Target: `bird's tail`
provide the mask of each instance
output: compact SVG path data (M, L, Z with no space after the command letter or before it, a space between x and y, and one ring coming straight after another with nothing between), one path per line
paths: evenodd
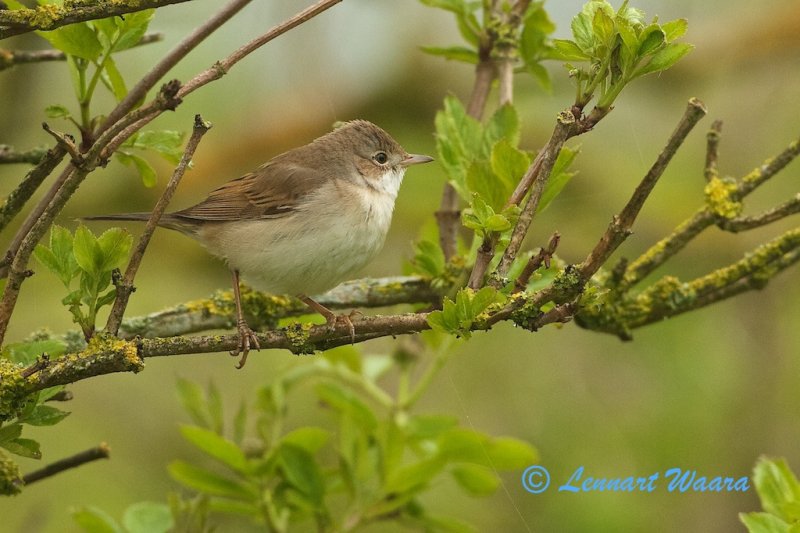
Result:
M195 232L195 225L170 213L165 213L160 219L158 225L170 229L192 236ZM125 213L87 216L81 218L84 220L97 221L148 221L152 214L148 212L140 212L138 213Z

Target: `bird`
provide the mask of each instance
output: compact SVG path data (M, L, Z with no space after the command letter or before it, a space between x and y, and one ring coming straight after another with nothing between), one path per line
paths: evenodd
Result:
M269 293L293 295L324 317L329 327L334 327L337 319L345 320L354 338L354 327L348 316L338 315L309 296L326 292L351 277L375 257L381 249L389 229L396 199L407 167L434 161L431 156L407 153L385 130L367 120L352 120L341 124L331 131L307 144L277 155L253 171L226 183L209 194L206 199L191 207L163 215L158 223L161 227L177 231L198 241L212 254L227 263L232 275L239 344L230 354L240 357L236 368L244 367L251 348L260 349L256 335L246 322L241 306L240 275L252 287ZM88 220L147 221L152 214L147 212L114 214L84 217Z

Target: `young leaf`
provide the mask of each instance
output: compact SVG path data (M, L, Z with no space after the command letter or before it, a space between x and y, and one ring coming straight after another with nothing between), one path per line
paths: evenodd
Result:
M311 427L302 427L294 430L285 435L281 440L283 443L298 447L303 449L310 454L314 454L326 444L331 436L330 432L321 428L309 426Z
M665 32L657 25L654 24L647 27L642 33L640 37L640 43L638 51L638 55L641 57L651 54L664 44L665 40Z
M211 495L221 496L235 499L252 500L258 496L258 491L240 482L232 480L191 464L181 461L173 461L168 467L168 471L174 480L189 488Z
M648 63L638 69L633 76L637 77L650 73L663 71L671 67L692 50L695 46L685 43L672 43L665 46L653 55Z
M196 425L208 428L212 426L209 420L207 413L204 394L202 388L195 383L182 378L177 378L176 387L180 402Z
M768 513L760 512L746 513L739 513L740 521L745 525L749 533L796 533L790 524L776 516Z
M471 494L477 496L483 496L493 494L500 485L500 480L496 473L491 469L480 465L472 464L463 464L453 467L451 472L454 478L462 488Z
M45 108L45 115L49 118L69 118L71 115L70 111L64 106L57 104L49 105Z
M501 470L514 470L521 469L536 462L538 457L537 451L528 443L521 440L509 437L496 437L490 439L487 448L487 453L491 461L492 467Z
M314 388L319 398L333 409L350 418L360 426L364 431L373 431L377 425L377 420L374 414L367 404L350 391L336 384L330 383L321 383Z
M4 442L0 442L0 447L4 448L10 452L20 456L35 459L41 459L40 444L35 440L23 438L18 438Z
M530 164L530 157L524 152L516 148L506 139L501 139L492 147L491 156L491 167L493 172L498 178L498 189L500 189L503 199L502 203L491 205L496 211L500 211L516 185L520 180L527 170Z
M95 33L87 23L75 23L50 31L39 31L37 34L49 41L54 47L67 54L89 60L96 60L104 50Z
M145 501L132 504L125 510L122 521L123 525L128 533L166 533L172 530L175 524L170 508L165 504Z
M440 247L431 241L421 240L416 243L413 263L419 273L432 277L438 277L444 273L446 261L443 253Z
M684 35L688 27L688 21L685 19L677 19L665 23L661 26L663 31L664 31L666 42L670 43L676 39Z
M114 154L121 163L127 166L135 166L145 187L151 188L155 186L157 182L157 176L154 170L146 160L137 155L120 151L118 151Z
M22 425L18 423L14 423L0 427L0 446L2 443L10 441L20 437L22 430Z
M101 267L102 272L110 271L123 265L129 254L133 243L133 237L129 232L121 228L110 228L101 234L97 239L97 243L102 253L103 261Z
M584 54L591 56L594 46L594 37L592 27L592 18L586 11L586 6L584 6L584 10L573 18L571 22L571 29L575 39L575 43Z
M70 414L69 412L63 411L54 407L43 405L37 405L29 415L24 418L25 423L35 426L48 426L56 424L62 420Z
M98 278L103 271L103 253L98 244L96 238L90 230L85 225L81 225L76 229L73 244L73 251L77 263L82 270L94 278Z
M550 59L566 61L586 61L590 59L590 56L579 47L574 41L561 39L554 39L552 43L553 47L547 52L546 57Z
M481 157L488 157L491 149L498 140L505 139L513 146L519 145L520 131L520 121L515 107L510 104L504 104L495 111L486 124L484 138L484 145L481 152Z
M241 444L245 436L247 421L247 405L243 400L234 418L233 429L233 439L237 444Z
M296 445L283 442L280 447L278 454L280 466L288 483L305 496L316 506L321 506L325 490L324 480L321 469L311 454L306 450Z
M412 464L404 466L394 471L389 473L383 488L386 493L393 494L414 493L419 491L427 485L441 471L445 464L444 460L437 456L432 458L424 459Z
M754 469L753 480L764 510L789 522L796 522L800 517L798 510L798 502L800 502L800 483L784 458L773 459L761 457Z
M546 183L538 206L537 207L537 212L541 212L558 196L569 181L571 180L575 173L568 170L575 158L579 152L577 149L573 150L565 146L560 151L551 173L550 177Z
M475 50L465 47L460 46L446 47L423 46L419 48L424 52L431 55L442 57L449 60L453 60L463 62L470 64L477 64L479 60L478 54Z
M127 94L127 88L123 78L116 65L116 63L110 55L105 62L104 69L101 75L101 79L106 86L114 95L117 101L121 101Z
M99 508L88 506L70 510L72 517L76 524L88 533L123 533L122 527L110 516Z
M221 395L219 390L213 381L209 383L208 390L208 403L207 401L208 410L213 426L210 428L219 435L223 435L224 423L223 404Z
M133 143L134 147L145 150L149 149L155 151L174 164L178 163L182 155L182 143L184 135L183 132L168 130L152 130L140 132Z
M240 473L247 471L247 460L243 452L237 445L214 432L214 431L196 426L189 426L185 425L181 427L181 433L186 440L208 455Z

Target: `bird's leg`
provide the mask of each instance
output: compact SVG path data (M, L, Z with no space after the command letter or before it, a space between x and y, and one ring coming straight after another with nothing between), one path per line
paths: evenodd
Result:
M338 315L329 309L306 295L300 294L297 297L313 310L323 316L326 320L327 325L332 331L335 327L337 321L341 321L348 327L351 339L351 343L355 343L355 329L350 315Z
M238 270L232 269L232 275L234 296L237 316L237 326L239 337L239 346L234 350L230 352L230 355L235 357L241 354L241 358L237 364L237 368L241 369L245 364L252 344L256 351L260 349L259 343L254 331L250 328L246 322L243 314L240 293L239 274Z

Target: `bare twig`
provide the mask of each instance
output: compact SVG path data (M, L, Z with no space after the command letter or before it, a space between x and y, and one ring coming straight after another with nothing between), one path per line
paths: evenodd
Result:
M248 4L252 0L231 0L211 18L193 31L179 43L146 73L111 112L95 133L96 138L133 109L159 81L165 76L167 72L179 62L201 42Z
M203 135L211 128L211 124L204 121L198 113L194 120L193 132L186 146L182 157L164 191L156 204L129 262L123 278L117 285L116 298L108 319L105 330L116 336L130 296L134 289L133 282L144 254L159 221L176 190L184 174Z
M66 154L66 150L59 145L47 151L37 166L30 170L16 188L8 196L0 209L0 230L6 227L11 220L15 217L44 180L55 168L62 160Z
M549 178L560 151L565 142L571 135L575 122L575 118L570 111L565 111L559 114L553 133L549 141L531 165L522 181L526 181L528 175L535 175L530 195L512 232L509 243L496 270L497 275L500 279L507 274L517 254L528 231L539 204L546 183ZM488 263L482 268L483 272L478 272L474 269L470 279L482 279Z
M0 71L19 65L55 61L61 61L66 59L66 54L59 50L52 49L28 51L26 50L10 50L0 49ZM135 46L139 46L163 40L164 34L157 32L151 32L145 34Z
M47 145L20 152L15 150L12 146L6 145L0 145L0 164L6 164L27 163L35 165L40 163L42 159L46 156L48 149Z
M661 176L680 146L697 123L707 112L704 105L698 100L692 97L682 118L655 162L635 190L620 214L614 217L607 230L598 243L578 268L582 279L587 282L607 260L610 256L630 234L634 222L644 204Z
M75 166L81 166L83 163L83 155L81 154L73 136L69 134L67 134L53 130L45 121L42 126L45 131L55 139L58 144L64 148L71 157L72 161Z
M23 476L23 481L25 485L29 485L33 483L60 473L72 468L78 467L90 462L101 459L105 459L110 457L110 448L104 441L97 446L50 464L43 468L29 473Z
M48 31L67 25L86 21L105 18L188 1L190 0L114 0L112 1L79 1L63 7L54 5L41 6L30 9L8 10L0 10L0 39L39 30Z
M797 194L794 198L780 205L756 215L748 217L739 217L718 222L719 227L730 232L738 232L752 229L766 225L794 214L800 213L800 194Z
M706 157L704 169L704 175L707 181L709 181L713 178L718 175L717 163L718 159L718 149L722 128L722 120L715 120L712 124L710 129L707 134L707 142Z

